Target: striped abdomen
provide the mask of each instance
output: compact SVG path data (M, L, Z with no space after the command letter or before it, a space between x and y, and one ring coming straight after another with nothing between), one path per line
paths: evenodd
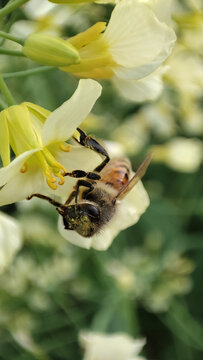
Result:
M129 160L127 159L112 159L107 164L102 170L100 173L101 179L98 181L100 181L111 186L119 191L121 190L121 189L129 180L130 173L131 169L131 165Z

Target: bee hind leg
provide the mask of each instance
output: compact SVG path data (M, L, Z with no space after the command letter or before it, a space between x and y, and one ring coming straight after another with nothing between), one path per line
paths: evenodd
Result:
M80 135L79 134L79 139L74 136L73 135L73 139L79 143L81 145L87 148L91 149L101 155L105 157L105 158L100 165L97 166L94 170L94 171L99 172L103 169L105 165L109 162L110 158L107 152L102 145L90 136L87 136L84 131L79 128L77 128L77 130Z

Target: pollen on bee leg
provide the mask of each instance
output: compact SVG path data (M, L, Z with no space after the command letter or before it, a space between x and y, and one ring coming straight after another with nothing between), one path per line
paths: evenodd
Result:
M23 166L20 170L21 173L25 173L28 169L28 167L27 163L23 163L25 164Z
M68 145L66 146L62 145L64 144L59 144L60 149L65 152L70 152L71 148L71 145L66 144Z

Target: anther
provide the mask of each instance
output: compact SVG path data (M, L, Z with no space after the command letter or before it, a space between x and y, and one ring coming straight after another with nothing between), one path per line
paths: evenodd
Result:
M62 151L66 152L70 152L71 148L71 145L66 144L68 145L66 146L62 145L64 144L59 144L59 147Z
M64 176L59 172L54 174L56 175L55 176L60 178L60 181L58 183L59 185L63 185L65 181Z
M50 170L45 172L46 178L47 183L50 188L54 190L58 187L54 184L56 181L56 179L51 175L51 171Z
M20 170L21 173L25 173L28 169L28 167L27 163L23 163L25 164L23 166Z

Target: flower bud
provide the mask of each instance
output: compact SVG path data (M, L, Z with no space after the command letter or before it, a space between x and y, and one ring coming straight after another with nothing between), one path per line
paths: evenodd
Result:
M35 61L45 65L55 66L58 67L62 66L66 66L80 62L80 57L78 52L75 47L66 40L60 38L45 34L39 33L35 33L30 35L26 38L25 43L23 49L23 53L28 57Z

